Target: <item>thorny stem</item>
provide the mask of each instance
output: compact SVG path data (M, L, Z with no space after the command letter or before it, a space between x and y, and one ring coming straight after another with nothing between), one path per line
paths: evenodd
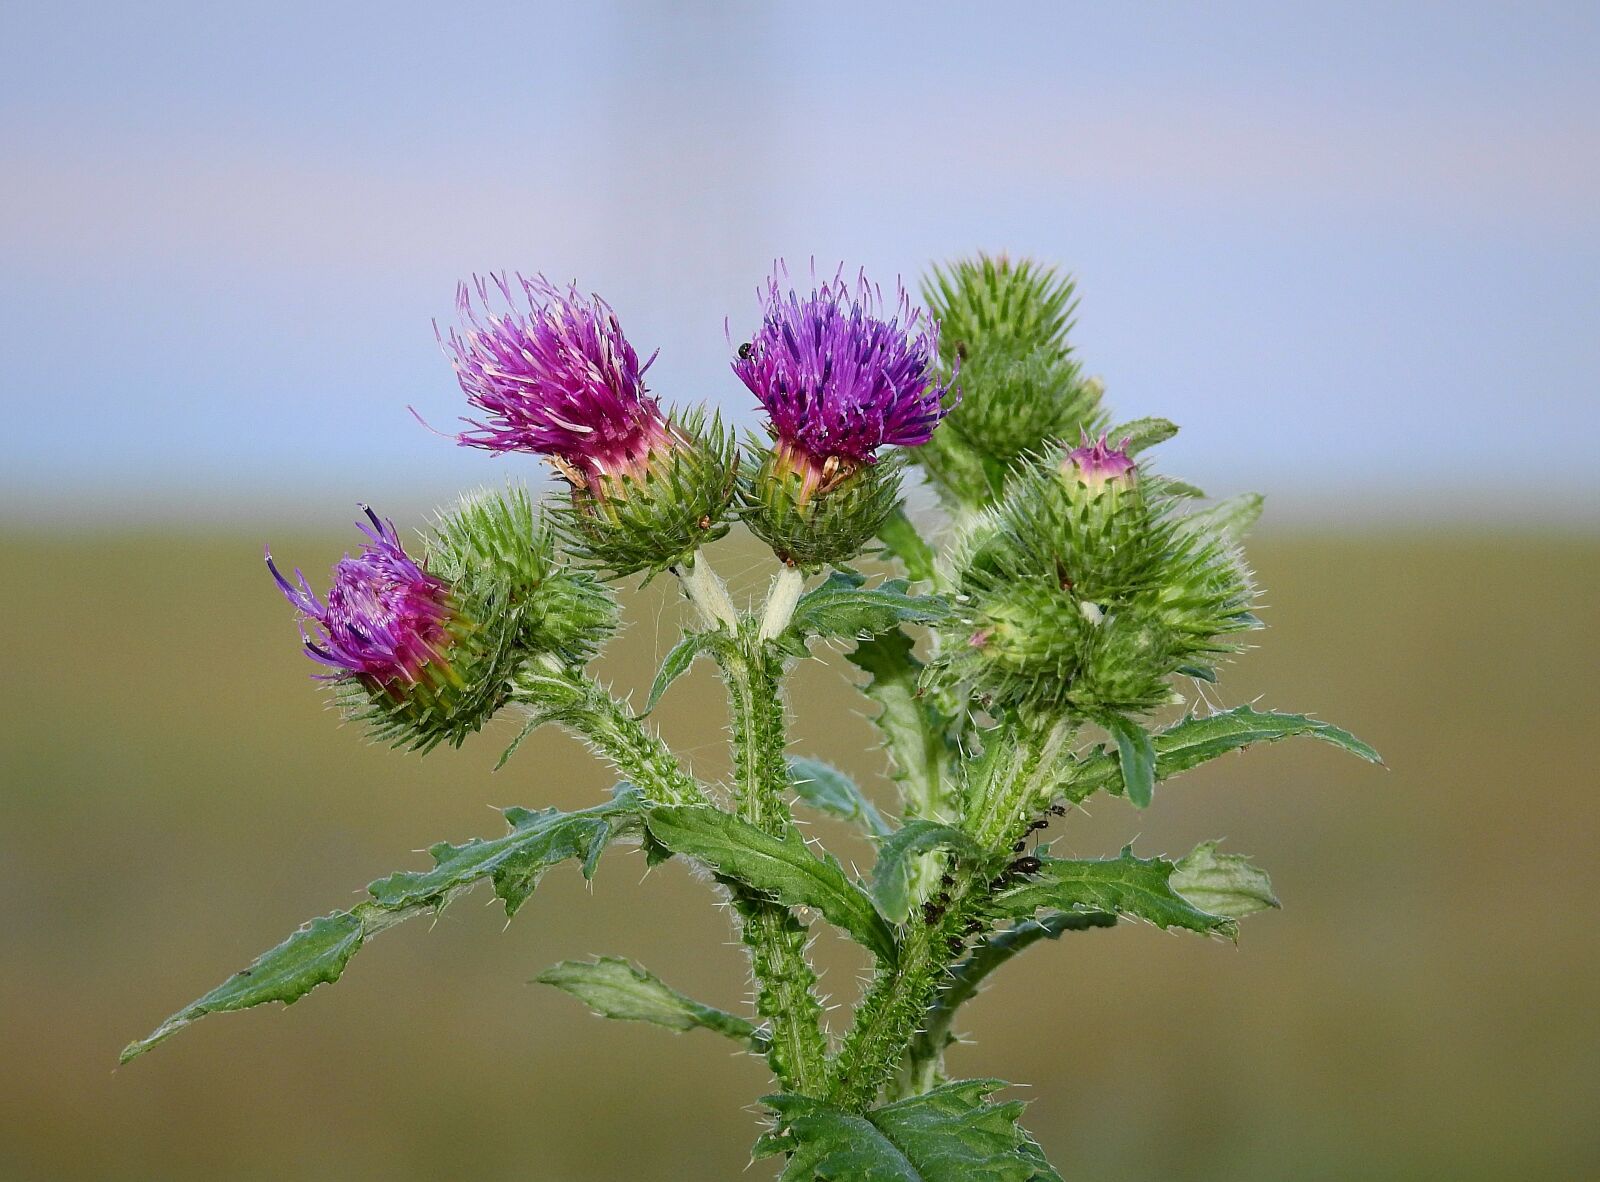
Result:
M713 649L728 690L732 718L735 791L739 817L777 835L791 823L786 794L788 781L784 709L780 695L782 664L748 623L741 623L721 581L703 556L698 554L689 570L681 575L685 593L712 627L728 626L732 640ZM772 1024L769 1062L786 1089L816 1095L822 1083L828 1049L821 1025L822 1008L815 991L816 977L805 955L807 929L789 909L733 887L733 903L741 919L743 940L750 949L758 1012ZM766 618L793 612L768 604ZM773 594L786 585L787 571L780 575Z
M881 973L859 1007L856 1022L834 1062L827 1097L834 1103L859 1109L870 1107L917 1031L925 1025L936 991L947 977L949 963L959 953L966 923L987 894L986 879L990 867L955 860L948 867L947 903L937 916L912 914L896 966ZM994 757L969 798L964 826L982 848L1000 854L1026 827L1035 801L1049 792L1054 764L1073 729L1060 721L1041 734L1029 735Z
M581 738L625 779L658 803L678 805L706 805L710 802L702 786L686 773L664 741L591 677L566 667L547 655L530 664L515 680L514 698L533 710L537 718L556 722Z

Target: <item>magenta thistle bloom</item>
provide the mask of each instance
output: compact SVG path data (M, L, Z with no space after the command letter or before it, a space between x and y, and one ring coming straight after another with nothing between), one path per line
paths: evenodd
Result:
M290 583L277 568L268 549L267 567L288 600L301 613L301 629L307 655L334 672L320 676L330 679L353 675L382 684L432 682L449 676L448 650L454 639L451 626L456 618L446 582L428 573L405 553L392 522L382 522L369 508L363 507L370 524L358 525L368 540L357 557L347 555L334 566L332 582L325 601L318 598L299 569L294 572L298 586Z
M1062 464L1063 473L1078 480L1092 493L1097 493L1110 485L1131 486L1137 482L1137 469L1135 463L1125 450L1129 441L1125 438L1117 448L1111 448L1104 434L1092 443L1085 434L1078 448L1069 450Z
M458 288L458 307L463 324L443 341L464 393L486 420L464 419L473 429L456 436L461 444L498 452L517 451L546 455L573 483L598 489L598 477L624 473L638 474L653 450L673 441L659 404L648 393L642 378L655 356L641 365L610 306L597 296L583 298L575 287L560 289L542 277L493 278L507 310L493 312L490 283L481 277ZM481 310L474 307L473 288Z
M779 285L788 275L780 263L763 296L763 322L757 335L741 348L732 368L765 407L781 450L802 452L816 467L831 459L847 467L874 462L877 449L885 445L916 446L926 443L947 409L941 403L947 388L937 382L932 367L937 354L938 328L899 287L893 305L886 309L880 290L860 275L852 285L839 274L802 296Z

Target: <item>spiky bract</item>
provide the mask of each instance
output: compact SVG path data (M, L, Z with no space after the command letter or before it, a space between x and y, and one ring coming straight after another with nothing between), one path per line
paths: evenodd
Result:
M1148 712L1173 698L1169 678L1180 671L1208 675L1210 662L1237 647L1223 638L1253 625L1251 584L1234 545L1215 531L1184 527L1177 501L1161 492L1159 482L1138 483L1129 470L1113 482L1095 487L1063 471L1061 459L1037 461L1016 477L1004 501L969 525L953 552L952 570L962 611L958 621L945 628L940 648L943 675L968 681L978 693L1000 704L1070 710L1084 717Z
M1025 260L980 255L931 272L922 289L930 312L941 324L940 350L945 372L960 389L961 403L952 409L944 429L914 457L947 499L966 506L988 502L1002 489L1011 471L1049 441L1071 439L1104 428L1100 381L1084 376L1067 339L1076 302L1072 280Z
M809 456L782 447L753 450L740 483L743 518L753 533L769 545L780 560L806 571L851 560L874 537L898 501L904 460L898 452L873 465L825 464L819 469Z
M639 470L607 476L594 485L574 485L569 505L557 509L554 520L573 555L618 578L640 571L657 572L684 562L695 550L724 536L730 528L728 517L737 477L738 455L733 436L715 415L708 422L704 413L696 409L677 417L671 428L676 446L653 454Z

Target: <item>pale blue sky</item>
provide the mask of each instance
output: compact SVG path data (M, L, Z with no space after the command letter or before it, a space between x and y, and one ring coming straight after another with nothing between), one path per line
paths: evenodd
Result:
M341 524L358 496L404 511L531 465L457 450L414 424L408 402L444 426L462 407L429 321L449 317L456 278L477 269L541 270L606 294L641 349L662 348L652 384L669 402L706 398L753 423L743 389L727 371L723 321L751 323L756 285L774 255L864 266L884 283L953 252L1003 248L1060 263L1081 278L1080 349L1123 416L1163 413L1185 425L1164 466L1217 492L1263 486L1293 512L1413 514L1490 509L1600 520L1594 444L1600 433L1600 6L1441 4L900 5L78 4L12 1L0 27L0 390L0 491L9 519L64 512L211 518L303 512Z

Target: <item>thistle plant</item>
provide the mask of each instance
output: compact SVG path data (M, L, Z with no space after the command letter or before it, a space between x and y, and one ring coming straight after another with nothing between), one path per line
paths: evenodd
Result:
M483 881L514 916L548 871L570 860L587 879L617 845L701 867L748 950L753 1006L741 1015L694 1001L644 969L616 956L554 965L539 977L605 1017L717 1032L765 1058L774 1080L755 1157L779 1156L784 1180L1058 1179L998 1079L959 1079L948 1061L961 1008L1014 956L1042 941L1137 921L1233 941L1245 916L1279 905L1264 871L1210 840L1175 858L1126 848L1099 859L1056 857L1051 842L1097 792L1149 808L1161 782L1230 751L1299 735L1320 739L1376 763L1377 754L1345 731L1302 714L1208 707L1202 692L1259 622L1241 542L1262 508L1257 495L1214 503L1146 458L1176 427L1155 418L1112 426L1100 381L1084 376L1068 341L1074 287L1046 266L982 256L933 271L921 306L843 273L794 288L781 266L762 289L749 336L730 344L730 367L767 415L740 455L714 413L663 408L609 305L538 278L477 281L460 289L460 323L441 339L470 408L461 445L544 457L567 490L539 504L518 488L469 495L410 541L368 509L360 552L338 563L325 593L267 563L297 617L316 680L379 740L420 750L464 741L501 713L523 721L501 764L545 725L576 734L611 772L612 791L587 809L506 809L504 834L430 848L433 865L377 879L357 905L315 919L122 1052L126 1062L208 1014L297 999L340 974L369 937L411 916L433 914ZM868 793L841 770L789 749L786 674L816 649L843 650L883 741L893 794ZM587 671L617 626L617 584L638 575L675 577L686 601L682 633L637 709ZM728 691L733 774L710 784L662 741L648 715L698 657L714 662ZM873 970L852 1010L827 1013L807 949L816 925L830 924L866 950ZM740 521L773 552L774 569L763 603L736 604L705 551ZM801 830L808 812L858 825L877 856L863 879ZM926 523L907 513L901 485L919 470L940 508Z

